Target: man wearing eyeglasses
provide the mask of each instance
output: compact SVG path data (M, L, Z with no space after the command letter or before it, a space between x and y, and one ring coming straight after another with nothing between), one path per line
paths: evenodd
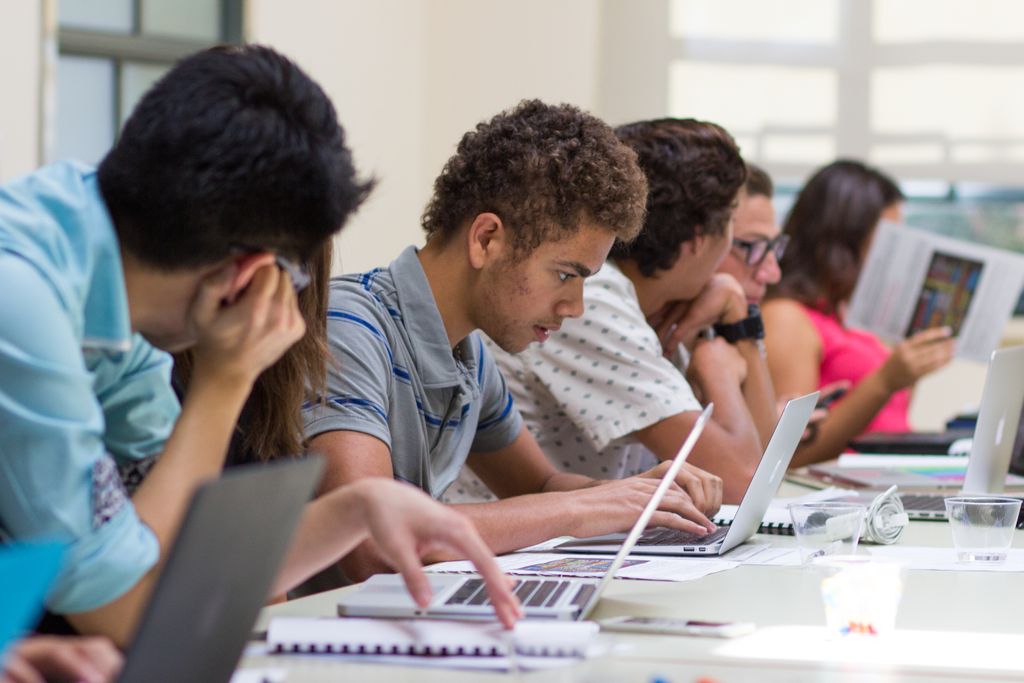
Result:
M692 427L703 402L714 401L715 413L688 462L720 478L716 502L737 503L745 491L776 421L775 398L761 348L762 329L757 311L749 307L742 288L732 276L714 272L732 246L732 218L746 178L745 165L731 136L716 125L700 121L667 119L625 125L616 132L636 152L649 184L646 219L640 236L630 244L617 243L603 269L586 282L584 315L568 321L547 341L514 355L492 348L524 419L555 466L581 475L626 478L674 455ZM488 498L480 482L465 472L448 497L465 501Z

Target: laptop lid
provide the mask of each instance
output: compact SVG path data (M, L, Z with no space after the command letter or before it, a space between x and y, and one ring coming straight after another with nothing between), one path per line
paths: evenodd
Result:
M779 488L816 404L820 392L814 392L789 401L782 412L759 464L742 498L728 532L723 541L720 553L724 553L744 542L756 533L771 503Z
M10 642L22 636L36 623L43 611L45 598L60 570L65 545L60 543L34 542L0 545L0 663L3 658L3 653Z
M631 552L642 534L665 494L693 449L713 411L713 403L709 403L702 412L665 473L645 507L623 542L618 552L602 577L596 589L581 610L579 620L586 619L597 604L601 595Z
M301 513L312 494L322 468L320 457L308 456L300 459L233 468L197 489L140 624L119 683L224 683L229 680L250 634L251 628L268 594Z
M1024 402L1024 346L995 350L991 357L984 387L970 455L963 485L963 493L999 493L1004 490Z
M1011 457L1010 469L1010 473L1016 475L1024 475L1024 406L1022 406L1022 411L1019 418L1017 434Z

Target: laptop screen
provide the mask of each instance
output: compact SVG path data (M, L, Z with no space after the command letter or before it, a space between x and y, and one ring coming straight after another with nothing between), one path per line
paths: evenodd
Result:
M1021 418L1019 423L1016 437L1011 454L1010 470L1011 474L1024 475L1024 408L1022 408Z

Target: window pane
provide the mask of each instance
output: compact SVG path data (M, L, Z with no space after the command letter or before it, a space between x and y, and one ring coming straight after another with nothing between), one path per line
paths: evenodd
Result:
M975 41L985 43L995 41L1024 41L1024 4L1017 0L875 0L873 4L873 31L875 40L882 43L900 43L920 41Z
M1024 141L1024 67L943 65L930 66L877 68L871 77L871 102L872 130L883 134L935 135L941 139L997 145Z
M869 159L873 164L884 166L899 164L921 164L942 162L945 156L944 145L937 143L882 143L871 145Z
M835 125L837 111L837 76L830 69L775 66L733 65L685 62L674 62L670 68L669 107L671 115L706 119L722 125L735 135L757 133L769 126L791 128L804 126L818 128Z
M734 41L752 41L821 44L833 44L837 39L839 19L839 0L670 0L670 36L677 38L692 38Z
M804 163L815 166L830 162L836 157L836 147L834 138L830 135L813 134L801 135L776 135L765 135L761 147L761 153L757 159L767 162L786 163Z
M57 133L56 150L57 158L70 158L89 163L97 163L113 143L115 122L114 101L114 65L111 60L70 56L61 56L58 61L57 74Z
M61 27L66 28L119 33L132 33L134 23L134 0L59 0L58 20Z
M220 0L141 0L141 15L142 33L149 34L173 36L215 42L221 40L222 33L221 22L222 5Z
M120 124L124 123L143 94L148 90L151 85L170 69L171 65L167 64L155 64L127 62L122 65L121 76L120 109L121 119Z

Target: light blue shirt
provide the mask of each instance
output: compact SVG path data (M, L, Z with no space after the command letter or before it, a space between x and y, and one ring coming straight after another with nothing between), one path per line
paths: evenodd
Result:
M160 453L179 413L179 405L169 383L171 359L132 332L117 238L92 168L60 162L0 187L0 531L10 539L49 538L69 543L66 561L47 603L53 612L70 613L91 610L114 600L133 586L158 561L159 545L151 530L139 519L121 483L118 467Z

